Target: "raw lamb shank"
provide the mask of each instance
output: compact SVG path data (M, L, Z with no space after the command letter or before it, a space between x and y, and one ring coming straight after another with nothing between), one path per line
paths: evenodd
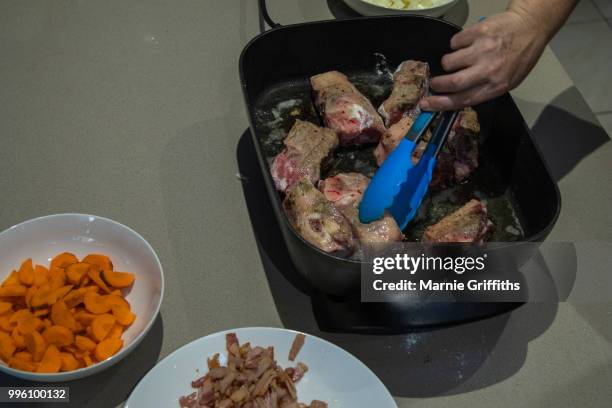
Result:
M320 182L319 188L327 199L333 203L351 223L354 233L362 245L375 243L398 242L403 239L402 233L394 219L390 215L385 214L382 219L366 224L360 223L358 206L361 201L363 194L369 183L370 179L360 173L342 173L332 177L328 178Z
M377 143L385 130L382 120L369 100L357 90L344 74L336 71L331 71L313 76L310 80L315 96L315 103L324 121L325 125L336 132L341 146L358 145L369 143Z
M284 192L292 185L304 177L308 178L312 183L317 183L320 178L321 163L329 157L338 144L338 138L333 130L319 127L309 122L297 120L296 121L284 141L285 149L276 156L271 166L271 173L277 190Z
M437 223L427 228L424 233L423 238L423 242L441 243L462 243L483 242L486 236L493 229L493 224L488 217L487 208L483 203L473 198L466 204Z

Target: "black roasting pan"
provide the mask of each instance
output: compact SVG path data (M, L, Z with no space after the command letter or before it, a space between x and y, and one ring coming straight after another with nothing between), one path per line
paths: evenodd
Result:
M295 97L305 98L309 76L331 70L345 72L349 77L371 75L375 83L382 56L391 69L407 58L428 61L433 75L442 73L440 62L443 55L448 52L451 37L459 31L460 27L439 19L417 16L391 16L305 23L272 29L254 38L244 49L240 58L240 75L254 143L268 193L290 255L298 271L303 274L313 287L326 294L341 296L359 293L361 262L337 257L321 251L304 240L295 232L283 213L281 197L275 189L269 171L270 153L266 142L270 129L261 125L262 110L271 100ZM557 219L561 205L559 191L524 120L511 97L507 94L476 108L480 118L483 140L482 153L495 168L501 181L501 189L511 194L516 215L520 220L522 232L519 241L541 242L547 237ZM293 119L284 123L284 131L292 124Z

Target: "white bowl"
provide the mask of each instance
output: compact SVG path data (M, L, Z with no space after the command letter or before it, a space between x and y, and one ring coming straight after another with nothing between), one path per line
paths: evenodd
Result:
M448 0L444 3L434 7L425 9L418 9L410 10L389 8L380 6L361 0L344 0L347 5L360 14L366 16L393 15L425 15L435 17L439 17L444 14L459 2L459 0Z
M314 399L326 401L330 407L358 407L397 408L395 401L384 385L366 365L348 352L329 342L312 335L306 334L305 342L297 357L295 362L288 361L288 353L297 332L280 328L251 327L229 330L209 335L196 340L178 349L165 358L146 374L134 389L125 404L125 408L156 407L176 407L180 396L189 394L194 391L190 383L207 372L206 359L219 352L222 364L227 358L225 334L233 331L241 344L249 342L254 346L274 346L276 360L281 367L295 366L298 360L309 367L308 372L296 385L298 400L309 403Z
M126 297L137 317L135 321L123 334L124 346L118 353L106 360L88 367L66 372L44 374L17 370L9 367L0 360L0 371L24 379L42 382L59 382L83 378L101 371L115 364L126 356L140 343L152 326L161 306L164 289L164 281L161 263L149 243L135 231L115 221L98 216L82 214L58 214L36 218L16 225L0 233L0 281L2 281L27 258L32 258L34 264L48 265L52 257L62 252L72 252L80 259L89 253L101 253L109 256L118 271L129 271L135 274L135 282Z

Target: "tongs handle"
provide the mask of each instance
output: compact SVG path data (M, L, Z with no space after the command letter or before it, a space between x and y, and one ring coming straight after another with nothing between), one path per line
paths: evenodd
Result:
M428 148L435 149L432 156L437 157L445 143L458 116L458 111L447 111L440 113L441 119L438 124L430 141Z

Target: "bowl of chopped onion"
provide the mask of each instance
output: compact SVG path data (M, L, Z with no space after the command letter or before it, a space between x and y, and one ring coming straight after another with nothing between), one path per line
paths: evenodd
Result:
M388 15L409 14L426 15L436 17L440 17L457 4L459 0L344 0L347 5L357 12L365 16Z

